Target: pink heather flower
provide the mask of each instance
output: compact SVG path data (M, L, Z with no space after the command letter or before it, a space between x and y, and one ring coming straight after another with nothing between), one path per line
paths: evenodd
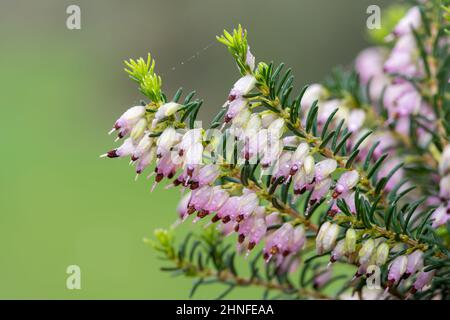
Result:
M421 16L420 11L418 7L411 7L413 8L409 9L405 16L398 22L393 31L393 34L398 37L407 34L411 32L411 29L416 29L420 27L421 25Z
M336 170L337 166L337 164L336 160L332 159L326 159L319 162L315 165L315 182L319 182L325 179Z
M355 196L355 192L350 192L352 193L349 193L343 198L349 209L352 214L356 214Z
M155 169L156 175L157 173L155 180L156 182L160 182L164 177L172 178L175 174L178 167L177 163L173 162L170 153L159 160ZM144 157L138 162L136 171L139 175L142 171L143 169L141 166L141 162L146 158ZM148 164L147 164L143 167L145 168Z
M250 215L256 208L259 204L259 199L257 195L253 192L251 191L247 193L242 195L239 200L237 211L238 212L237 221L244 219Z
M198 175L194 178L191 184L191 189L194 189L198 187L201 187L205 185L213 183L216 180L220 173L219 168L217 165L212 164L208 164L208 165L203 166L199 171Z
M235 117L243 111L247 104L247 100L242 98L236 98L229 103L229 107L224 120L227 123L234 119Z
M264 146L263 155L262 159L261 160L261 165L263 168L267 168L276 162L280 156L283 150L283 145L281 140L277 139L272 139L268 138L271 139L267 141L267 145Z
M151 149L147 152L140 156L136 163L136 170L135 170L137 174L141 174L143 172L145 168L149 166L151 162L155 159L155 148Z
M265 217L265 219L267 227L271 227L282 223L282 220L280 216L280 213L275 211Z
M317 118L317 122L319 126L320 126L324 125L326 121L332 113L335 110L339 108L339 107L342 103L342 101L337 99L332 99L334 100L327 100L320 104L319 106Z
M304 165L300 169L294 176L293 183L294 181L294 194L303 194L307 190L313 189L312 183L314 179L314 160L312 156L308 156L305 158Z
M147 109L143 106L134 106L123 113L115 123L114 127L111 132L115 130L123 129L124 128L131 129L139 120L141 118L145 115L145 110Z
M291 160L290 169L290 175L295 175L301 166L302 166L305 159L308 156L309 152L309 145L306 143L303 143L299 144L292 156Z
M183 156L187 149L191 148L194 144L202 142L203 137L202 134L202 129L191 129L186 132L183 136L180 143L177 145L177 149L180 156Z
M330 263L333 263L337 261L343 257L346 253L345 246L345 242L343 238L342 240L338 241L331 253L330 259Z
M436 228L447 223L450 219L450 216L449 209L442 205L441 206L437 208L434 212L431 217L432 225L433 228Z
M327 194L330 189L332 183L332 179L331 178L327 178L327 179L322 180L315 184L314 189L311 195L310 200L310 204L314 204L317 201L321 199Z
M326 269L314 277L313 283L313 287L316 289L318 289L322 287L328 283L331 279L332 273L332 269Z
M179 136L176 131L173 127L167 127L162 133L157 140L156 144L157 146L157 157L160 158L166 154L169 153L172 147L179 142Z
M135 149L135 145L132 139L128 138L123 142L121 146L108 152L107 153L100 156L101 157L107 157L112 158L129 156L133 153Z
M395 166L399 165L402 161L398 158L391 158L385 162L383 166L381 166L378 175L378 179L380 179L387 176ZM387 183L384 190L388 191L392 190L403 178L404 173L402 169L400 168L394 173Z
M188 208L188 214L192 214L193 212L202 210L206 204L209 200L212 194L213 188L209 186L205 186L203 187L192 191L191 196L191 197Z
M428 272L421 271L418 275L410 291L413 294L417 292L417 291L421 291L422 289L430 284L431 284L433 278L435 274L435 270L432 270Z
M250 70L252 70L252 72L255 68L255 58L253 54L251 53L249 45L247 48L246 59L246 63L248 67L249 65Z
M241 129L245 127L249 120L251 116L251 112L247 109L249 108L245 108L239 112L232 120L232 127Z
M315 100L321 100L321 98L324 94L325 90L322 85L318 84L311 84L306 90L301 100L301 108L304 114L307 114L308 111L312 105Z
M383 72L384 52L381 48L375 47L364 49L364 50L360 52L355 61L355 68L359 75L360 79L363 84L367 84L370 80L377 76L381 75Z
M391 85L391 81L389 78L386 74L382 74L373 77L370 83L370 85L368 89L369 93L369 97L373 102L377 103L379 100L383 92L384 88L386 88L390 83Z
M281 154L281 156L275 165L273 171L273 175L272 180L275 181L279 178L282 177L285 179L289 176L290 172L290 162L292 154L289 152L285 152Z
M238 231L239 235L238 239L239 243L243 243L246 237L248 237L248 250L252 250L262 239L266 233L267 229L266 223L264 217L264 207L258 207L252 215L246 218L240 222Z
M301 250L305 244L306 238L305 232L304 228L300 225L298 225L298 226L294 228L293 234L288 245L288 250L290 254L294 254Z
M227 201L229 198L229 194L219 186L215 186L217 187L213 187L213 192L211 197L208 203L206 203L204 207L204 211L210 212L214 212L219 210Z
M408 255L408 260L405 273L404 272L404 277L405 279L409 277L411 275L422 269L424 264L423 257L423 252L419 250L415 250L412 254Z
M231 220L235 220L237 216L237 211L240 199L240 197L236 196L235 196L228 198L228 199L224 205L217 211L217 217L222 220L225 224L229 222Z
M188 174L194 170L195 166L202 164L203 158L203 147L202 143L198 142L193 145L189 148L187 149L184 158L184 163L188 171Z
M443 199L450 199L450 175L446 175L445 177L441 178L440 183L440 198Z
M217 230L219 230L222 234L223 236L227 236L231 234L235 231L235 223L221 223L217 226Z
M360 175L359 177L359 173L355 170L354 170L343 173L339 179L336 184L335 190L333 194L333 198L336 198L343 193L347 193L347 192L355 187L359 181Z
M191 192L187 192L180 201L177 207L177 211L179 216L182 221L188 216L188 207L190 200L191 196Z
M365 120L366 114L362 109L353 109L350 113L348 118L347 125L349 131L352 132L357 132L362 126Z
M385 92L384 99L384 104L389 114L390 119L396 119L399 117L404 117L417 112L421 104L421 97L413 86L409 83L405 82L400 84L395 84L388 86Z
M293 235L293 226L289 223L284 223L281 227L268 237L266 244L263 250L264 254L264 259L268 262L272 256L279 254L283 254L288 252L288 246L290 242Z
M229 102L231 102L242 97L244 95L248 94L254 87L256 83L256 78L251 75L246 75L242 77L234 84L234 85L230 92L228 99Z
M400 255L402 256L399 256L393 260L389 267L388 276L388 280L387 287L391 287L401 279L406 270L408 259L405 255Z
M439 164L439 173L443 176L450 172L450 145L447 145L444 149L442 153L441 158Z

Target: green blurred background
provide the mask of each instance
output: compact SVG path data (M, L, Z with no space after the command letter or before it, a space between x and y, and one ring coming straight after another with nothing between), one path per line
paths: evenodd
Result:
M108 161L97 157L113 146L112 137L105 135L117 117L128 107L138 103L141 97L123 71L122 61L130 57L145 56L149 50L157 60L157 72L163 75L164 88L170 97L180 85L187 90L195 89L205 102L201 116L207 121L223 102L230 86L238 76L231 59L224 48L214 42L215 35L240 23L248 29L250 44L258 60L283 61L293 68L297 85L321 80L335 64L350 62L358 51L368 45L365 36L366 8L371 4L386 5L389 1L363 0L304 0L190 1L97 0L93 1L1 0L0 5L0 86L2 153L0 165L0 298L79 299L154 299L187 298L192 280L172 277L159 271L162 262L157 260L155 252L143 243L143 238L152 235L154 228L169 226L176 218L177 191L165 191L161 186L151 195L149 191L150 183L144 179L134 182L134 173L125 160ZM81 6L81 30L67 30L66 25L66 9L71 3ZM66 290L66 267L73 264L81 267L81 290ZM230 298L259 298L251 288L234 291ZM212 298L217 295L205 289L199 291L198 298Z

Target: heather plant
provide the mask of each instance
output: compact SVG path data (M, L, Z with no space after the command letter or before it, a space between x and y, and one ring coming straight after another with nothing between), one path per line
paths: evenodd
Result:
M148 101L127 110L115 123L110 133L117 133L121 145L102 156L111 158L130 158L138 176L148 169L154 187L167 180L166 188L175 187L182 190L183 195L178 207L178 224L190 222L202 224L180 241L176 239L177 227L156 230L152 245L170 265L162 267L163 271L195 278L191 297L199 287L221 282L226 288L218 298L223 298L238 286L254 286L262 288L263 298L328 299L448 299L450 295L449 228L450 206L450 109L448 85L450 76L448 1L419 1L404 11L380 45L363 50L350 67L336 68L324 82L306 85L300 90L294 89L294 78L283 63L257 61L249 46L247 32L241 26L216 38L230 52L240 74L209 127L196 120L204 100L194 99L195 91L184 95L180 88L170 100L162 88L162 78L155 73L155 61L150 57L126 61L126 71Z

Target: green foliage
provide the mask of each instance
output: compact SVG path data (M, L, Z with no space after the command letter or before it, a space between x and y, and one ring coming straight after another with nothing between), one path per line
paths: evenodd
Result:
M131 59L128 61L124 61L127 68L124 69L129 75L130 78L138 83L140 87L139 88L141 92L155 103L163 102L165 100L162 93L161 89L162 83L161 77L154 73L155 61L151 57L150 52L145 61L142 57L136 60Z

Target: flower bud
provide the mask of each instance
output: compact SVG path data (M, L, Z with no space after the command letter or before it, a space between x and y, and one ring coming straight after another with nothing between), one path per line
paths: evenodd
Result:
M149 151L153 144L154 140L154 138L149 137L148 134L145 134L139 142L134 151L132 157L132 161L136 161L138 159L145 153Z
M328 220L321 225L321 226L317 234L316 239L316 248L317 254L322 254L324 250L323 251L323 246L322 242L326 232L331 225L331 224Z
M389 246L387 243L383 242L377 248L375 258L375 263L377 266L381 266L385 264L388 258L389 254Z
M273 122L269 126L268 128L270 137L272 137L275 139L280 139L284 132L285 121L283 120L285 119L279 118Z
M323 237L322 243L322 247L323 251L328 251L332 249L335 245L336 240L339 233L339 226L336 224L331 224L327 229Z
M359 259L359 263L362 265L366 264L370 259L375 248L375 241L372 239L367 239L369 240L365 241L358 253Z
M160 120L166 117L168 117L174 114L180 109L181 105L175 102L169 102L159 107L159 108L155 114L155 119Z
M350 228L348 230L347 228L345 239L345 252L348 254L352 254L354 251L355 253L356 243L356 233L354 229Z
M143 136L145 131L147 128L147 121L145 118L141 118L134 126L130 134L131 138L135 141L139 141L142 137Z
M315 173L315 162L314 158L310 155L306 157L304 161L303 166L305 174L305 179L307 183L311 183L314 177Z

